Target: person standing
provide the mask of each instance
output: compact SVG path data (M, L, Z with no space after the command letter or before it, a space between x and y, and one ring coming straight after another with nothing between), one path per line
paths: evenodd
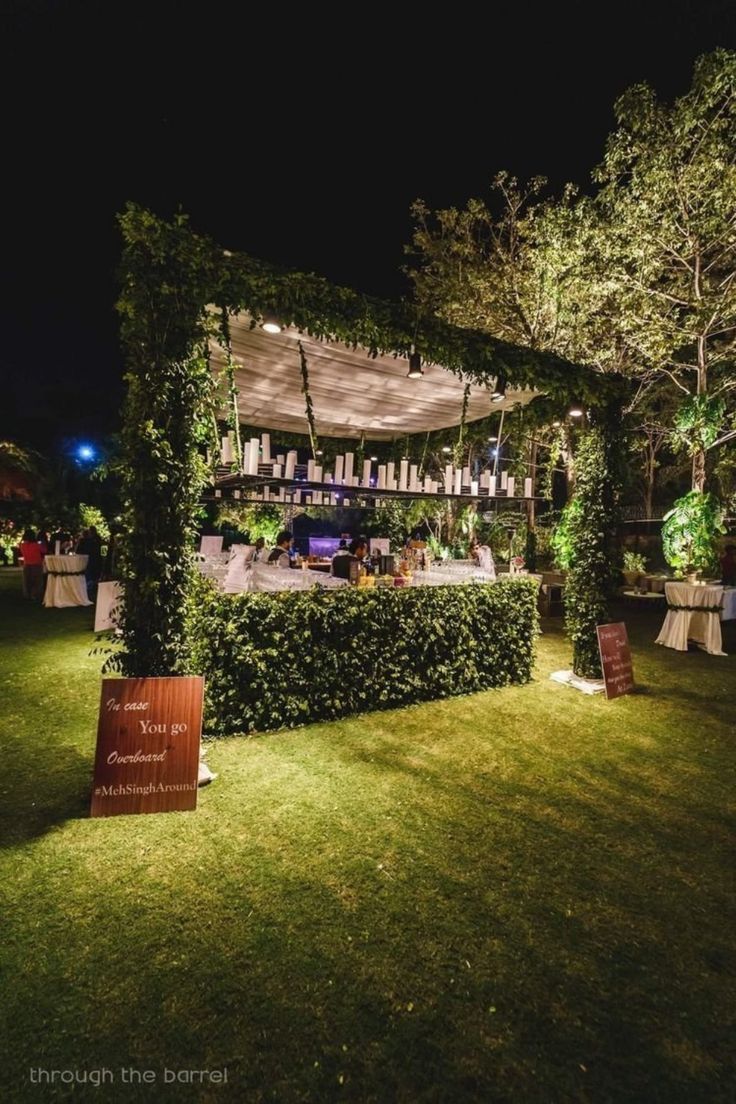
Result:
M43 548L36 535L32 530L28 529L24 532L20 547L20 554L23 560L23 593L25 597L33 601L40 600L43 592Z

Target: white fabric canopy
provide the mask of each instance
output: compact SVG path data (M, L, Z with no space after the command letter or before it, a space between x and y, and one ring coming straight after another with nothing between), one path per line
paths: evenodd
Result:
M389 440L398 436L457 426L461 419L465 381L440 366L423 364L424 377L409 380L407 359L388 355L372 358L366 349L315 340L290 327L277 334L268 334L259 326L252 328L249 314L240 314L229 319L240 419L244 424L296 433L307 432L298 341L302 342L308 364L309 384L318 434L325 436L359 437L363 431L374 440ZM466 420L475 421L495 411L532 400L536 392L507 390L505 401L492 404L490 387L472 385ZM226 364L223 349L213 340L209 346L214 370L218 373Z

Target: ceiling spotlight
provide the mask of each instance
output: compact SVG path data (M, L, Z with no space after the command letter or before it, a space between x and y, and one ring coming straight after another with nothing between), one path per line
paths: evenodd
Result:
M452 452L452 447L448 445L442 447L442 452L446 454L448 454Z
M370 457L371 462L376 462L378 461L378 457L374 455Z
M584 414L583 408L578 404L574 404L569 411L569 416L572 418L582 418Z
M491 443L495 442L499 439L496 435L492 435L488 437L488 442Z
M491 401L495 403L503 401L505 397L507 381L505 376L501 373L499 373L496 378L494 389L491 395Z
M420 378L424 375L421 365L421 358L412 345L409 360L409 365L408 378L417 379L415 378Z
M315 456L318 457L323 455L323 450L319 449L317 449L315 453Z
M262 318L261 325L264 331L270 334L277 334L281 332L282 326L279 320L272 311L265 311Z
M556 420L552 422L552 427L556 429L561 428L561 421L557 420Z

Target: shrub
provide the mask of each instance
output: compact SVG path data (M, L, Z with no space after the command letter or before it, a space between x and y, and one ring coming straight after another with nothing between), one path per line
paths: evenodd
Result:
M537 628L536 583L523 578L499 580L495 585L471 584L431 587L322 590L260 594L224 595L204 580L198 580L190 610L194 670L206 676L206 729L219 735L277 728L529 681L531 674Z

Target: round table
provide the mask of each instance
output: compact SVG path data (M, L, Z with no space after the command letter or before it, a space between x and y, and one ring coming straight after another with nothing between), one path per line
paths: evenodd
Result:
M47 555L44 559L44 571L47 577L43 603L47 607L61 608L75 606L88 606L92 604L88 597L85 576L88 559L88 555Z
M687 651L689 639L695 641L710 655L726 655L722 650L721 619L723 604L724 588L720 585L701 585L670 581L665 586L668 611L656 643L681 651Z

